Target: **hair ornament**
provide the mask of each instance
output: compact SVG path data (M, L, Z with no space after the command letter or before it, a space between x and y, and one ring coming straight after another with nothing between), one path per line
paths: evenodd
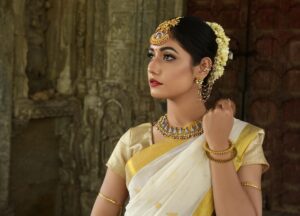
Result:
M170 30L180 22L180 18L182 17L178 17L176 18L172 18L174 19L167 20L161 23L156 29L154 33L150 38L150 44L156 45L160 45L166 42L170 37Z
M214 59L214 63L212 67L211 76L209 82L211 85L219 78L223 75L224 71L224 67L225 67L230 54L229 49L229 43L230 39L226 36L224 30L221 25L218 24L213 22L206 22L212 29L214 32L216 36L216 42L218 46L217 52L215 57Z

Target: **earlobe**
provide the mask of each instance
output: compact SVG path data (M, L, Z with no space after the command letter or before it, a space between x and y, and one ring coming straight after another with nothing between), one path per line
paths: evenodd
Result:
M196 69L195 72L195 77L199 79L203 79L207 76L211 69L210 67L206 67L202 65L199 64Z
M194 67L194 75L195 79L203 79L203 69L202 69L200 64L195 66Z

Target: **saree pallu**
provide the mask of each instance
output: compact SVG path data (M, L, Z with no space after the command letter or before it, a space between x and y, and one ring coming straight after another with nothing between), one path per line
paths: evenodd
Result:
M129 193L130 199L126 209L125 216L153 216L168 215L173 216L177 215L184 216L192 215L199 216L211 216L214 211L210 168L209 161L202 146L205 142L205 138L203 134L201 136L187 140L175 140L170 138L166 138L153 145L151 145L132 156L127 162L125 167L126 173L126 182ZM263 130L245 122L235 119L232 131L229 138L237 149L238 155L233 162L237 172L242 164L244 153L248 146L258 135L263 139L265 134Z

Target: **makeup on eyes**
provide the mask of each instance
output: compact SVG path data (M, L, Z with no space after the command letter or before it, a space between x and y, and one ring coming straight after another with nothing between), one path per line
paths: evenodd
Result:
M169 61L175 60L177 58L173 55L168 53L164 53L163 55L163 59Z
M164 60L171 61L176 59L176 54L175 56L174 51L177 55L178 53L174 48L170 47L163 47L159 49L159 52L162 52L161 56L162 55ZM155 52L153 48L150 47L148 50L147 56L150 58L153 58L151 57L155 56Z
M152 58L154 56L153 52L149 51L147 53L147 57Z

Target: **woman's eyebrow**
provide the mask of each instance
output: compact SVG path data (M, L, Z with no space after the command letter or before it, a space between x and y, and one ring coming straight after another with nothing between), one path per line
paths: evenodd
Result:
M178 54L178 51L172 47L163 47L159 49L160 51L171 50ZM148 50L148 51L152 51L153 53L154 49L150 47Z
M159 49L161 50L159 51L171 50L178 54L177 50L172 47L163 47Z

